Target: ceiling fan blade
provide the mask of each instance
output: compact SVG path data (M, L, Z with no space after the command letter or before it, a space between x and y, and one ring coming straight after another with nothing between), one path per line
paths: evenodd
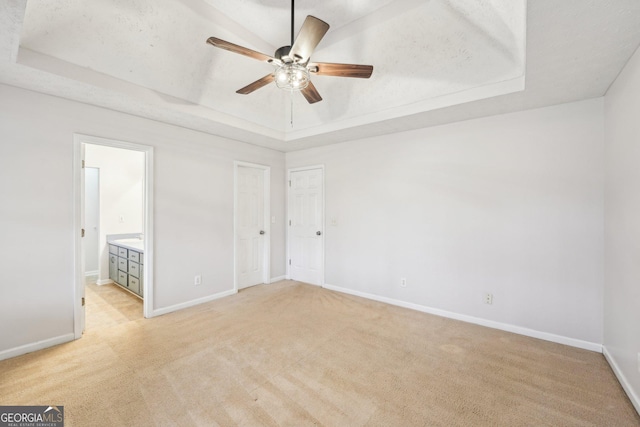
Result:
M310 63L308 66L309 71L315 74L320 75L345 77L362 78L369 78L371 75L373 70L373 66L369 65L346 64L330 63Z
M308 61L316 47L329 29L329 24L313 16L309 15L306 18L289 52L289 56L297 62L304 63Z
M241 94L245 94L243 95L249 94L258 89L274 81L276 76L272 73L267 75L256 81L236 91L236 93Z
M309 81L308 86L305 88L301 90L301 91L303 95L310 104L312 104L318 102L322 100L322 98L315 87L311 81Z
M281 62L272 57L262 53L235 44L215 37L210 37L207 39L207 43L212 45L215 47L227 50L228 51L240 54L261 61L269 63L275 62L277 63Z

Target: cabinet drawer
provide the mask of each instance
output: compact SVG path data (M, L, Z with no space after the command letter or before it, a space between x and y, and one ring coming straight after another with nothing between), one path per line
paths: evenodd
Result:
M130 290L138 294L140 294L140 284L138 279L132 276L129 276L128 281L128 286Z
M128 256L128 250L124 248L120 247L118 247L118 256L125 258L129 257Z
M114 280L112 281L117 281L118 277L117 275L118 269L118 258L115 254L110 254L109 257L109 279Z
M120 271L118 273L118 278L117 282L122 285L126 287L128 287L128 276L126 272Z
M140 264L137 263L129 260L128 265L128 273L138 278L140 277Z
M142 254L139 254L141 253L135 251L129 250L129 255L128 257L130 261L133 261L137 263L141 263L142 259Z
M118 260L118 269L126 273L128 270L128 262L126 258L123 258L119 257Z
M118 253L118 247L114 245L109 244L109 253L117 255Z

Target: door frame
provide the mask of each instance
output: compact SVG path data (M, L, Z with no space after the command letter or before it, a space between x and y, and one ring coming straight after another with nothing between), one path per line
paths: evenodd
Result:
M76 339L80 338L84 330L84 309L82 303L84 292L85 280L82 262L83 252L83 245L81 231L83 221L81 208L84 195L81 190L81 183L83 172L82 163L85 144L99 145L141 152L145 153L144 164L144 175L145 179L143 200L144 231L144 253L143 314L145 318L153 317L154 310L153 301L154 285L153 268L154 260L153 252L154 244L154 217L153 213L154 199L153 147L140 144L74 133L73 138L74 142L73 163L73 212L74 248L74 269L75 273L74 288L74 334Z
M318 286L322 287L325 283L325 246L326 226L325 203L326 192L325 177L325 167L323 163L318 165L312 165L303 167L291 168L287 169L287 189L286 193L287 213L286 240L286 278L290 280L291 278L290 266L291 254L291 245L290 224L292 211L291 200L291 174L296 172L319 169L322 173L322 198L321 202L322 210L322 232L321 239L322 251L321 255L320 282Z
M265 233L263 241L263 284L270 284L271 237L270 236L271 231L270 214L270 201L271 197L270 190L270 176L271 166L264 165L241 161L234 161L234 194L233 239L233 263L234 267L233 276L233 290L238 293L238 256L237 251L238 225L238 169L241 167L248 167L263 170L263 181L264 189L263 205L264 227Z

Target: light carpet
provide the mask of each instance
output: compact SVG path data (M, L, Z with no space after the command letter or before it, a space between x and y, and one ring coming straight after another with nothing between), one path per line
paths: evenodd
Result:
M0 362L0 404L64 405L67 426L455 426L640 426L640 419L601 354L409 310L290 281L248 288L236 295L152 319L142 319L134 305L122 303L120 314L112 313L114 321L90 327L80 340Z

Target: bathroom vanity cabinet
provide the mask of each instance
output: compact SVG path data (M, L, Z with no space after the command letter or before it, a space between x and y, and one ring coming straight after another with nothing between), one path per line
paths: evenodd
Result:
M142 240L129 239L117 240L109 242L109 278L122 287L143 298L143 261L144 261Z

